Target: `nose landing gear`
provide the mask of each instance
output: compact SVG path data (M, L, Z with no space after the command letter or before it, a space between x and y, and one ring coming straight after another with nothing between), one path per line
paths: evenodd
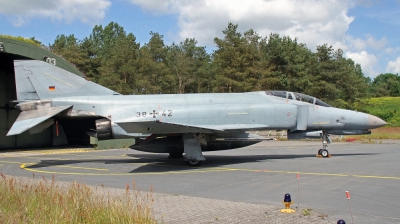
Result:
M323 157L326 158L330 156L330 155L327 149L329 143L330 144L332 142L327 133L323 131L322 134L322 143L323 147L322 148L318 150L318 155Z

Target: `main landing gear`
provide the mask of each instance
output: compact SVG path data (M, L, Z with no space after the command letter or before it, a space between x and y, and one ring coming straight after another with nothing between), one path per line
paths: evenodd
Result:
M184 146L184 150L185 156L184 154L184 159L189 166L199 166L205 159L203 155L202 154L200 139L200 135L188 134L183 134L182 139L183 137Z
M323 132L322 135L322 142L323 148L318 150L318 155L319 155L326 158L327 157L329 157L329 153L327 149L329 143L330 144L332 142L330 138L329 139L329 135L325 132Z

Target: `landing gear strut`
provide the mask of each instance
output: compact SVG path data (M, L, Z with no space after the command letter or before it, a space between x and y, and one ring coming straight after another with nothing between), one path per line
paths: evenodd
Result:
M323 145L322 149L319 149L318 151L318 155L321 155L323 157L328 157L329 155L329 153L327 149L329 143L330 144L332 142L327 133L323 131L322 134L322 145Z

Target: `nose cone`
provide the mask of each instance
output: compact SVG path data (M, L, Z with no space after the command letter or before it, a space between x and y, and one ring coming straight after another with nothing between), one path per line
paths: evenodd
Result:
M376 128L381 127L387 124L386 122L381 119L377 117L372 115L368 115L369 129L373 129Z

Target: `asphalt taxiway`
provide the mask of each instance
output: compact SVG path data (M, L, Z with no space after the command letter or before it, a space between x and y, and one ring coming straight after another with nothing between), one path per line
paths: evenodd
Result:
M268 141L252 146L240 149L204 153L206 160L199 168L188 167L181 159L168 159L166 154L154 154L122 149L100 150L75 149L67 150L40 150L5 152L0 151L0 172L8 175L28 177L44 175L47 179L53 176L60 181L77 181L84 184L117 188L123 188L133 181L143 191L153 188L154 192L236 202L282 206L283 195L290 193L294 202L292 207L309 208L327 216L331 220L343 219L351 223L350 207L345 192L349 190L351 197L350 201L355 223L400 223L400 149L398 141L380 144L342 143L332 143L329 148L332 158L316 158L316 152L322 143L315 141ZM300 179L295 178L300 173Z

